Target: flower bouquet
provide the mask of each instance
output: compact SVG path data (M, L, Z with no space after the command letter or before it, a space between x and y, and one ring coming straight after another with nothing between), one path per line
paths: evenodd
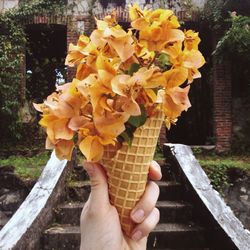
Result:
M69 67L77 67L76 76L73 81L57 87L57 91L53 93L41 104L34 104L35 108L43 114L39 124L45 128L47 133L46 148L54 149L58 158L70 160L73 149L77 146L88 161L101 162L107 171L110 198L111 202L118 210L122 227L125 233L129 236L134 226L130 219L130 212L143 193L146 185L149 165L153 157L163 119L168 128L177 121L178 117L191 106L188 96L190 85L195 78L202 77L198 69L206 62L197 47L200 41L198 34L191 30L183 31L179 29L180 25L176 17L171 10L162 9L150 10L142 10L135 4L129 8L129 14L131 21L131 27L127 32L117 23L115 13L110 14L102 20L96 20L97 27L89 37L81 35L76 45L70 44L66 62Z

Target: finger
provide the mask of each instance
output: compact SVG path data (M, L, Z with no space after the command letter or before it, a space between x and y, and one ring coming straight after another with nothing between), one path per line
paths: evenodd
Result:
M149 169L149 178L152 180L157 181L161 179L162 177L161 168L159 164L155 161L152 161L150 166Z
M159 188L157 184L155 182L149 181L147 185L144 193L142 197L133 209L131 213L131 217L133 221L137 223L141 223L152 211L156 205L159 195Z
M149 235L150 232L155 228L159 221L160 217L160 213L158 209L156 208L154 208L145 220L140 224L136 226L132 233L132 237L131 238L136 241L138 241L143 238Z
M85 161L83 165L85 170L86 170L90 178L91 186L91 193L89 199L89 206L93 209L97 209L97 212L100 207L101 206L105 206L110 204L109 201L107 178L106 174L103 168L100 164Z

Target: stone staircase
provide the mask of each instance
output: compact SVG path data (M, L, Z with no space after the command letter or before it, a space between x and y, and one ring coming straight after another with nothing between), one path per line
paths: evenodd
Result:
M187 190L185 190L183 185L175 181L174 177L170 170L170 166L166 164L162 164L162 170L163 176L162 180L158 182L160 189L159 201L157 203L161 216L160 222L154 230L149 236L147 249L168 249L197 250L199 249L208 250L208 245L206 241L206 233L205 229L196 223L194 219L194 209L188 200ZM42 242L43 250L75 250L75 249L79 250L80 242L80 230L79 225L81 210L88 197L90 190L90 183L85 171L81 167L77 167L68 181L65 201L55 209L54 223L49 228L44 231L41 242Z

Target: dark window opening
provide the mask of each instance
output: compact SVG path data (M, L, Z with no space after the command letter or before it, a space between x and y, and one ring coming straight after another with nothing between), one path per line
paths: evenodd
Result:
M167 138L168 142L177 143L181 143L189 145L197 145L214 144L213 132L212 97L211 70L212 66L211 57L210 57L212 50L212 34L210 30L205 26L197 23L191 22L186 22L184 28L187 29L192 29L199 32L199 34L201 41L199 48L205 58L206 63L200 70L203 77L199 79L195 79L191 86L189 96L192 107L189 108L187 112L183 112L176 125L173 125L169 131L167 131Z
M116 6L125 6L126 4L126 0L99 0L99 1L101 4L103 8L107 8L109 3L116 4Z
M64 83L66 76L66 69L64 64L66 55L67 47L67 40L66 38L67 30L66 26L62 25L56 25L35 24L26 26L26 31L28 42L26 48L26 83L27 95L30 100L38 102L42 102L48 95L54 91L56 84Z

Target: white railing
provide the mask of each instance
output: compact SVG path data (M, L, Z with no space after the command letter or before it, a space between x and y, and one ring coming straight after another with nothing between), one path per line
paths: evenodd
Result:
M17 249L19 250L23 249L27 250L36 249L39 244L40 237L43 231L52 218L53 214L53 208L58 201L62 193L64 185L64 180L66 173L66 169L67 161L65 160L61 161L57 159L54 152L53 152L50 159L44 169L40 177L27 197L16 212L0 232L0 249L3 250Z
M213 189L210 181L205 172L204 172L189 146L180 144L172 144L168 143L163 146L170 148L173 156L174 156L185 177L201 201L225 233L231 240L236 247L241 250L250 250L250 235L248 230L246 230L241 222L234 214L230 207L226 205L226 204L217 191Z

